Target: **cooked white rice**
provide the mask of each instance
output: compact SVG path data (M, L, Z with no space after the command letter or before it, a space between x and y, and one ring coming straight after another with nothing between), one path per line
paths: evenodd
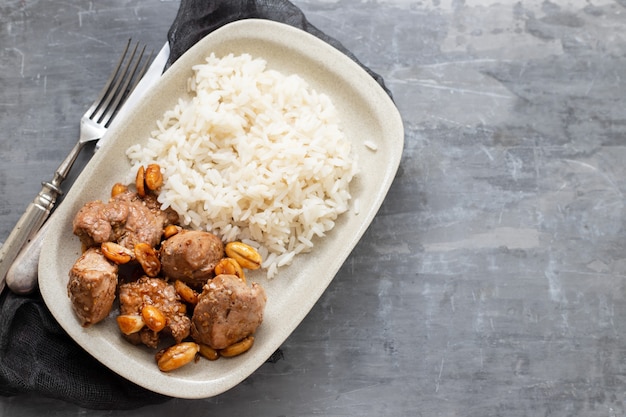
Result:
M268 278L274 277L279 267L290 264L297 254L312 250L316 237L322 237L334 227L337 217L348 210L350 198L349 183L357 172L357 160L351 153L351 144L341 129L336 110L329 97L315 91L300 76L283 74L266 68L266 61L248 55L217 57L212 54L204 64L196 66L188 84L193 97L188 101L181 100L157 122L157 128L143 146L135 145L126 150L132 165L132 177L139 166L155 162L162 167L165 182L158 196L163 208L172 207L181 217L183 225L195 229L207 230L221 237L225 242L241 240L257 247L264 260L262 267L266 270Z

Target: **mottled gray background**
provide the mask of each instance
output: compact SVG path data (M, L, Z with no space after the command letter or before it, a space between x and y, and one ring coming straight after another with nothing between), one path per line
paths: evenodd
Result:
M240 385L217 397L204 400L176 400L132 412L88 411L60 401L28 396L0 399L0 416L164 416L168 415L281 416L622 416L626 414L625 272L626 112L626 2L604 0L538 1L454 0L394 1L315 0L295 2L316 26L339 40L388 82L407 129L404 152L398 175L377 217L322 298L283 346L284 360L263 366ZM60 1L56 0L0 0L0 240L4 240L24 209L76 140L79 117L97 94L125 40L131 36L159 50L178 7L177 1L137 0Z

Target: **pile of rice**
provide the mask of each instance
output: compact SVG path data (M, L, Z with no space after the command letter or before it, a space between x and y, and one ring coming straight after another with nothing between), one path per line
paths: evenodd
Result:
M181 100L157 122L157 128L143 146L135 145L126 150L132 165L131 178L140 164L159 163L162 169L165 182L158 196L163 208L172 207L181 217L183 225L196 230L207 230L221 237L225 242L240 240L257 247L264 260L262 267L266 270L268 278L274 277L279 267L290 264L296 254L312 250L315 237L321 237L334 227L337 217L348 210L351 197L348 185L357 172L357 161L351 153L351 144L341 129L336 110L328 96L316 92L300 76L283 74L266 68L266 61L248 55L217 57L212 54L205 63L194 67L194 74L188 83L192 98L188 101Z

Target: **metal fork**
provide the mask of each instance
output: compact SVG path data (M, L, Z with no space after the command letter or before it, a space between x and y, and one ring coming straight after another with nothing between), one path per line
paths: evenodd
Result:
M152 54L140 65L145 53L145 45L140 51L138 42L132 49L130 38L122 54L106 84L93 104L81 118L79 139L65 159L59 166L54 174L52 180L42 183L43 188L36 197L29 205L4 243L0 248L0 292L4 289L6 282L6 273L22 248L35 234L41 227L49 215L56 201L57 197L63 193L61 185L69 173L76 159L86 144L102 137L124 102L138 83L148 67Z

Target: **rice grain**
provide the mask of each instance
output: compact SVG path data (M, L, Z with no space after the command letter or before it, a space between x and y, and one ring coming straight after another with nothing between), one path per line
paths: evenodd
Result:
M193 67L194 75L188 81L191 97L189 101L179 100L173 109L166 111L144 146L133 145L126 152L132 166L130 178L139 166L157 162L162 168L164 182L158 198L163 208L172 207L181 217L183 225L193 229L210 231L226 242L240 240L257 247L264 259L263 266L269 279L277 275L279 267L291 264L296 254L313 250L315 239L323 237L334 227L337 217L348 210L351 197L349 184L358 171L357 160L351 152L351 143L341 129L337 112L329 97L314 90L298 75L284 75L267 67L266 61L246 54L235 56L231 54L220 58L213 55L206 58L206 63Z

